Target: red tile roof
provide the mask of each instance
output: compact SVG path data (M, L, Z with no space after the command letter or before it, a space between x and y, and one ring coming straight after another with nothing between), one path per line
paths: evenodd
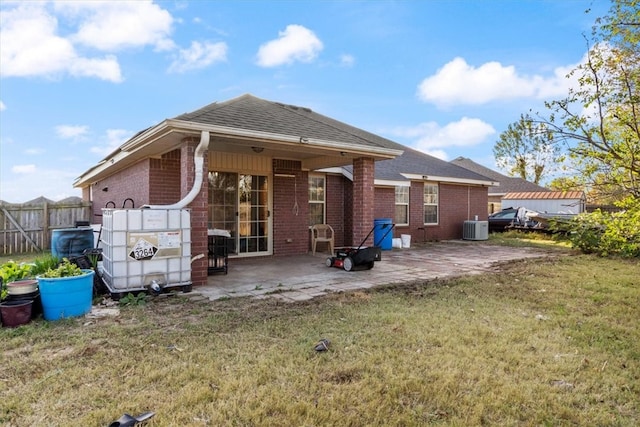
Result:
M556 199L585 199L585 194L581 191L549 191L545 192L511 192L506 194L502 199L526 199L533 200Z

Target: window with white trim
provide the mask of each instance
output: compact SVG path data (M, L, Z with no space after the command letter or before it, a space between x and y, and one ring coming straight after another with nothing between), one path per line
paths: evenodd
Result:
M423 199L424 207L424 224L438 224L438 184L428 183L424 183L424 195Z
M394 222L398 225L409 225L409 186L395 186L395 215Z
M325 176L321 175L309 175L309 225L311 226L315 224L325 224L325 185L326 183Z

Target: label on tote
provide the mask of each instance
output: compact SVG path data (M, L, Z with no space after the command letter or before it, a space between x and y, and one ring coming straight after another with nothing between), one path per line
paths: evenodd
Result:
M147 260L152 259L157 252L158 248L143 238L140 238L134 245L128 256L136 260Z

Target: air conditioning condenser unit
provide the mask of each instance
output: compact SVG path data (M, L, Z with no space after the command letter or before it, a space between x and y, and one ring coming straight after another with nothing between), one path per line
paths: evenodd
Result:
M488 240L488 221L464 221L463 228L463 240Z

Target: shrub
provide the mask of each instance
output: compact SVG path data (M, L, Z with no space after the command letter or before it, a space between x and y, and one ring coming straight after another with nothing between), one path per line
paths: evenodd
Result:
M62 262L55 268L51 268L46 271L38 277L49 278L54 278L69 277L80 276L86 273L76 265L70 262L67 258L63 258Z
M613 213L597 210L592 213L581 214L569 222L562 231L566 232L573 247L578 249L585 253L596 253L602 256L615 255L625 257L640 257L640 199L630 196L616 205L622 210Z

